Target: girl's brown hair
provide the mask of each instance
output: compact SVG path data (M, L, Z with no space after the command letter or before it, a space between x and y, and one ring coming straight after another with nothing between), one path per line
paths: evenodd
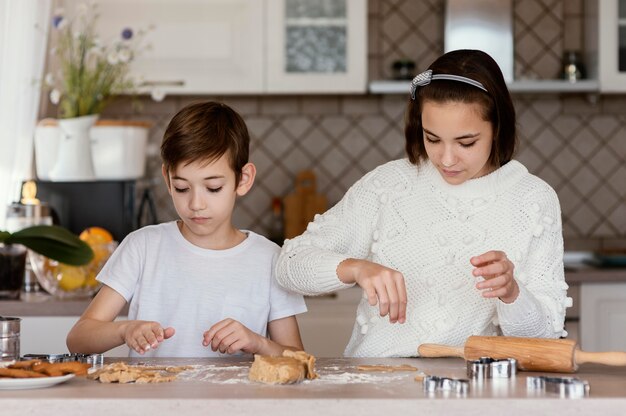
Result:
M439 103L451 102L476 103L481 105L483 119L492 123L494 140L488 162L491 166L500 167L512 159L517 142L515 110L506 84L498 64L487 53L477 50L455 50L442 55L429 66L434 74L449 74L462 76L480 82L488 92L463 82L448 80L435 80L427 85L417 88L415 101L410 98L405 114L405 147L409 160L416 165L428 158L424 144L421 114L424 102L429 101Z
M227 105L221 103L208 101L188 105L176 114L169 123L165 132L161 146L161 158L168 173L182 163L187 164L199 161L209 163L220 158L223 154L228 154L230 165L236 176L236 184L240 181L243 166L248 163L250 138L245 122L239 114Z

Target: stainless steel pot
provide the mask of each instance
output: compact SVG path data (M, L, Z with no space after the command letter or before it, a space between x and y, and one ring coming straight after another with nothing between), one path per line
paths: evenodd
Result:
M21 318L9 317L4 317L0 316L0 361L9 361L18 360L20 356L20 326Z

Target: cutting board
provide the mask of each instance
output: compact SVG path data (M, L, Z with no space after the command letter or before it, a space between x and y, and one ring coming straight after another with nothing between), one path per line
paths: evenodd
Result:
M317 193L316 184L316 177L313 171L309 170L304 170L297 174L295 182L295 191L284 198L284 224L285 238L292 238L301 234L305 231L309 222L311 222L316 214L325 212L327 208L327 199L324 195Z

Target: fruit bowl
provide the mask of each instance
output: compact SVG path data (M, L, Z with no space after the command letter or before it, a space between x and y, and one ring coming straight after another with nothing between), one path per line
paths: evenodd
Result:
M114 240L110 242L90 245L94 253L94 258L89 264L82 266L72 266L52 260L33 251L29 250L29 260L39 283L46 291L57 298L66 299L70 299L87 298L92 296L101 288L101 283L96 280L97 275L118 245Z

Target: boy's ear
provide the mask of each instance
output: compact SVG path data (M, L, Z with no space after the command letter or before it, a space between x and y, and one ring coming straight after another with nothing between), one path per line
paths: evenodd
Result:
M237 186L236 191L237 195L242 196L246 194L251 188L253 184L256 174L256 166L252 163L247 163L242 169L241 177L238 185Z
M169 194L171 195L170 183L169 176L168 172L164 164L162 164L162 175L165 181L167 188Z

